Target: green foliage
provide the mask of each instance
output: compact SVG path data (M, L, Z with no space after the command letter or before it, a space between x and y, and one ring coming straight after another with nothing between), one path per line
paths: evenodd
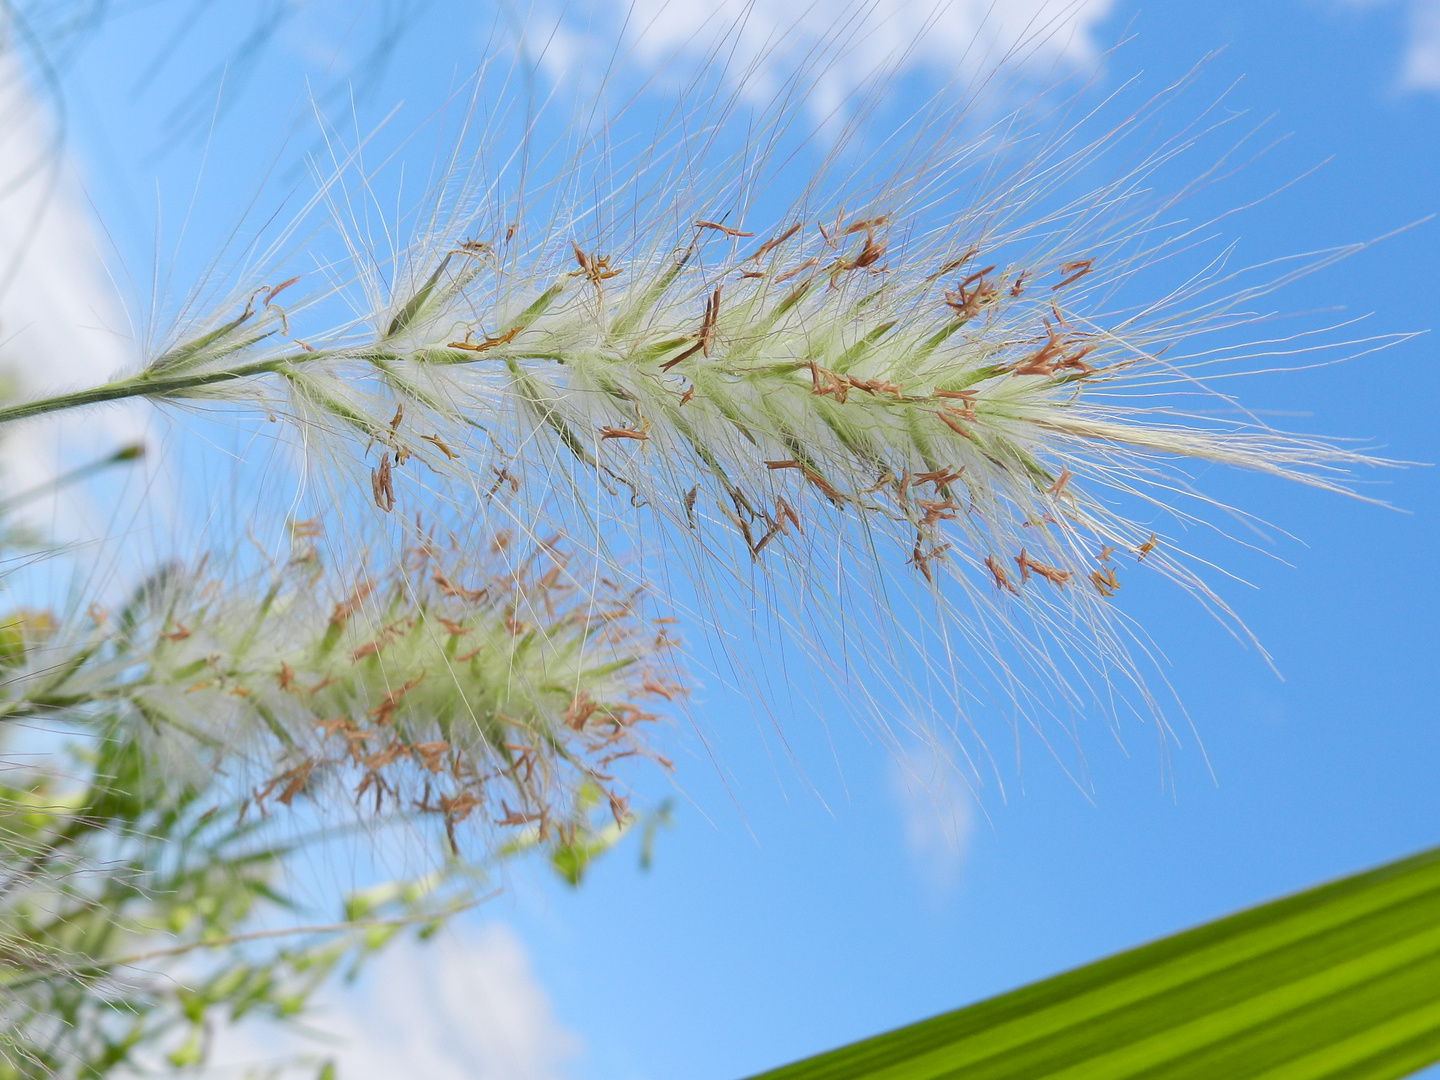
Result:
M754 1080L1059 1080L1250 1080L1395 1080L1440 1059L1440 851L1436 849L1234 915L962 1009L763 1074Z
M214 776L186 786L161 781L131 726L102 717L88 731L76 730L64 772L56 766L10 773L0 795L0 1078L106 1076L116 1071L190 1067L203 1062L214 1026L256 1016L282 1020L297 1017L338 964L358 964L408 922L433 922L454 908L457 891L439 876L349 898L346 923L317 928L295 927L296 907L278 888L296 841L282 839L274 819L237 820L237 806Z
M295 1021L336 968L355 969L409 926L426 938L450 915L477 902L486 875L458 858L457 828L478 808L472 824L509 829L510 844L480 843L480 861L539 850L570 885L636 821L600 767L627 752L634 693L676 689L638 663L656 637L616 598L605 618L566 606L559 553L547 547L549 571L530 574L531 561L466 589L425 557L407 565L431 570L424 584L326 592L310 526L295 558L266 582L227 587L169 567L151 576L114 618L96 609L79 621L19 609L0 619L0 751L10 766L0 785L0 1080L194 1070L204 1064L215 1027L254 1018ZM344 897L339 922L309 926L283 884L297 853L336 836L321 827L340 776L360 783L337 801L345 808L388 792L386 822L402 824L442 808L447 855L435 873L357 890ZM16 744L25 737L42 741L28 768ZM339 724L349 736L344 753L326 749ZM252 789L242 777L257 767L270 781ZM561 781L561 768L579 770L573 787ZM437 673L429 692L419 685L426 669ZM644 821L646 858L656 819ZM608 645L581 649L603 631Z
M666 799L654 809L640 816L626 815L602 826L568 831L556 841L547 845L538 824L501 848L501 855L512 855L543 846L551 867L571 888L578 888L594 860L615 846L629 832L638 827L640 833L639 862L641 870L648 870L652 862L655 837L659 828L672 824L672 801ZM575 795L571 821L592 822L596 812L608 801L602 788L593 782L581 786Z

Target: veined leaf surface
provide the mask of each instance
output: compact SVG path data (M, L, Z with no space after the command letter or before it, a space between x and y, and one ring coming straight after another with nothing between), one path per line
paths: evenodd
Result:
M1440 1060L1440 848L1230 916L949 1013L764 1073L758 1080L1195 1080L1393 1080Z

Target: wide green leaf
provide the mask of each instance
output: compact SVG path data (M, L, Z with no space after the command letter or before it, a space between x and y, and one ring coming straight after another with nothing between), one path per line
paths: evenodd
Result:
M762 1074L764 1080L1141 1080L1392 1080L1440 1060L1440 848L1224 918L961 1009Z

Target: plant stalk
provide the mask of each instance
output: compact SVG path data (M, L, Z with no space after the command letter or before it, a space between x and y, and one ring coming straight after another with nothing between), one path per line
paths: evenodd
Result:
M0 408L0 426L34 417L86 406L136 397L161 398L186 391L234 380L276 373L281 369L319 358L324 354L302 354L273 358L223 370L155 378L144 373L87 389L21 403Z

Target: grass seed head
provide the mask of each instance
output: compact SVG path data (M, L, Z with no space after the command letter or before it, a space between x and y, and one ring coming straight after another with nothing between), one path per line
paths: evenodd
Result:
M251 806L262 814L303 800L323 810L337 803L392 817L434 816L458 854L461 823L479 824L483 833L531 831L542 845L562 846L593 825L588 815L597 799L617 827L630 823L624 766L652 754L646 734L665 702L678 702L686 690L669 669L666 640L644 621L636 597L601 584L581 588L558 537L543 545L507 545L479 559L444 550L432 540L408 551L403 562L361 577L321 570L312 551L276 570L264 588L173 570L155 578L117 616L88 624L86 641L62 640L32 615L16 616L8 710L63 719L65 708L122 708L151 730L158 764L181 770L249 763Z
M1124 158L1147 138L1164 93L1113 125L1047 126L1038 108L984 123L937 108L859 152L861 126L845 131L788 211L757 209L772 176L767 153L717 153L725 110L711 126L682 124L638 147L628 167L602 134L543 184L487 170L497 151L482 132L475 155L453 154L448 175L414 211L410 242L386 249L360 224L376 196L369 173L351 190L334 177L322 189L347 251L322 274L246 283L232 308L166 346L131 384L157 399L213 395L290 418L341 507L390 517L440 503L539 535L552 520L620 571L624 546L658 546L676 606L701 605L700 619L724 625L729 612L770 609L777 632L882 712L922 683L940 713L964 712L978 671L1024 712L1048 696L1065 710L1108 700L1122 683L1153 708L1136 660L1145 642L1115 611L1132 559L1175 580L1229 617L1176 535L1213 509L1204 496L1188 497L1190 463L1228 465L1341 492L1346 470L1376 461L1330 440L1280 432L1240 411L1207 380L1244 369L1247 355L1291 347L1291 340L1234 346L1236 329L1265 322L1250 311L1267 290L1345 253L1322 251L1301 268L1253 281L1220 258L1174 285L1167 264L1196 244L1197 226L1173 223L1180 198L1154 195L1156 177L1198 141L1199 124ZM360 642L377 673L402 655L427 675L418 685L396 665L384 692L404 692L370 721L403 717L437 690L415 626ZM355 316L334 331L300 330L308 312L343 298ZM878 642L866 655L834 656L835 631ZM779 140L790 117L783 105L755 129ZM1084 186L1102 160L1124 163L1097 187Z

